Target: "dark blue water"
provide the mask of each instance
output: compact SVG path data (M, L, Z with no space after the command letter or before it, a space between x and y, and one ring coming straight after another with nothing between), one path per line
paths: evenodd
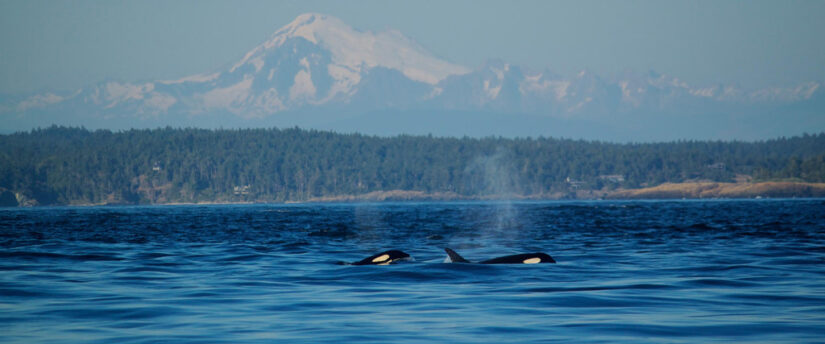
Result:
M467 203L351 204L337 205L254 205L9 209L0 211L0 343L84 343L407 342L602 342L655 343L760 342L813 343L825 341L825 200L771 200L763 201ZM521 252L544 251L553 256L559 264L497 265L445 264L443 248L450 246L472 261ZM339 260L354 261L392 247L413 254L415 261L391 266L350 266L334 264Z

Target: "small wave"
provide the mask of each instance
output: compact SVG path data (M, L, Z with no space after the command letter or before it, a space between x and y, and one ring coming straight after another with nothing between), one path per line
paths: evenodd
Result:
M229 262L242 262L253 261L265 258L266 256L267 255L257 254L247 254L245 255L237 255L221 258L220 261Z
M0 252L0 258L17 259L51 259L62 260L85 261L119 261L124 259L122 258L111 255L89 254L74 255L68 254L62 254L46 252L26 251L12 251L10 252Z
M685 285L693 287L710 286L740 287L752 287L760 285L760 283L749 282L733 280L729 279L719 279L704 278L700 279L695 279L684 282Z
M592 291L624 290L644 290L667 289L672 289L676 288L675 286L660 284L631 284L629 285L594 286L574 287L557 287L531 288L525 289L526 292L545 293L573 292Z

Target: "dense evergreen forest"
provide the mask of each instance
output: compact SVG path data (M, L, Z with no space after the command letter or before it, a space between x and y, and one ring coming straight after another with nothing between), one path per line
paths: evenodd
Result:
M746 180L786 180L825 182L825 133L757 142L689 141L623 144L551 138L439 138L428 136L381 137L297 129L251 129L229 130L177 129L132 130L120 132L59 127L0 136L0 193L3 204L90 204L113 203L133 204L187 202L268 202L297 201L340 195L355 195L384 190L407 190L430 194L439 193L469 198L486 197L537 196L569 193L573 189L599 189L634 188L664 183L703 180L726 182Z

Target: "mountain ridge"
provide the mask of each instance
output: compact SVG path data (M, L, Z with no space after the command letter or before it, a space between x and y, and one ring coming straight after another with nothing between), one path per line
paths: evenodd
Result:
M179 123L193 123L205 127L305 126L326 128L343 120L339 112L363 114L385 112L411 113L431 111L459 123L472 123L491 113L510 113L515 125L528 128L514 133L518 136L558 136L623 140L635 139L720 138L755 139L774 136L763 134L782 116L782 135L792 135L825 129L825 97L818 81L808 81L792 87L745 90L729 85L692 86L675 77L652 72L609 79L584 71L573 77L566 77L547 71L533 72L499 60L492 60L472 70L437 58L411 39L394 30L376 32L356 30L334 16L307 12L281 28L227 69L192 75L180 79L131 82L106 81L69 93L47 92L24 97L3 97L0 107L1 131L23 130L55 124L110 128L153 127ZM613 132L593 137L585 122L613 128ZM546 123L537 129L518 118L539 116ZM481 135L499 135L502 128L491 124ZM347 127L368 127L372 122L346 122ZM458 124L451 134L460 136L468 133ZM383 134L383 128L374 128L372 134ZM427 134L417 130L409 134Z

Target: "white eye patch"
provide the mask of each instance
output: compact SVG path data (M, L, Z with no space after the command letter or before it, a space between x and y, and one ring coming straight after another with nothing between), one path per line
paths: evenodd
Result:
M385 261L389 259L389 255L388 254L384 254L382 255L377 257L372 260L373 263L381 262Z
M534 264L539 263L541 262L541 258L537 257L533 257L535 258L529 258L524 260L523 263L524 264Z

